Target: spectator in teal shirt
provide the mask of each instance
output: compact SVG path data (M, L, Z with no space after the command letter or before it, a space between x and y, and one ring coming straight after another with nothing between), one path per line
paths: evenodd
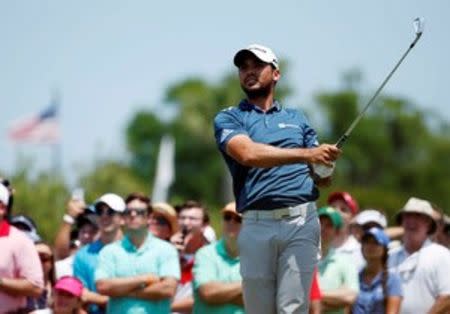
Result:
M98 265L95 274L97 292L110 297L107 306L107 313L114 314L170 314L170 299L174 296L177 283L180 277L178 254L174 246L167 242L155 237L148 232L149 209L144 202L137 199L128 203L123 215L125 222L125 235L123 239L106 246L100 252Z
M235 203L230 203L222 210L223 224L223 238L216 242L204 247L197 252L195 258L194 271L194 314L240 314L244 313L242 293L242 279L239 271L240 264L237 240L241 226L242 219L241 214L237 213Z
M321 235L322 257L318 264L319 274L319 280L322 291L322 307L325 314L344 314L348 311L355 301L359 290L359 283L357 269L352 260L345 254L336 252L335 248L332 247L333 239L337 236L338 232L343 225L343 220L339 212L334 207L321 207L318 211L321 227Z

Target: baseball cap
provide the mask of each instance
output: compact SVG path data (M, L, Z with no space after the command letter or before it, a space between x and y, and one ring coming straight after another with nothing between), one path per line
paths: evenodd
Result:
M0 184L0 202L1 202L6 206L8 205L9 201L10 193L7 187L6 187L2 184Z
M93 205L95 210L96 206L100 204L105 204L112 209L118 212L122 212L125 211L126 206L124 201L123 198L113 193L109 193L102 195L100 198L95 201Z
M343 191L344 192L338 191L330 194L327 201L328 204L332 204L334 201L338 200L342 200L348 207L351 211L353 216L354 215L359 211L359 207L357 202L356 201L350 194L350 193Z
M411 197L404 206L401 210L396 216L396 220L398 224L401 224L402 222L403 215L409 213L415 213L423 215L428 217L431 219L432 223L431 229L429 231L429 235L435 232L437 225L435 220L435 216L433 207L430 202L416 197Z
M274 53L271 49L262 45L256 44L252 44L247 47L240 50L236 53L233 60L235 65L239 67L243 60L243 58L246 54L251 53L260 60L266 63L271 64L274 68L279 69L278 59Z
M22 231L35 243L42 241L42 240L37 231L37 228L35 222L29 217L25 215L16 215L12 217L11 217L10 221L9 221L11 225Z
M356 224L361 225L361 226L371 222L376 223L381 227L384 228L388 227L387 226L387 221L385 215L383 215L380 211L373 209L366 209L356 215L355 220Z
M88 224L93 226L94 228L98 228L98 223L97 218L94 214L89 212L85 212L76 218L76 225L77 229L79 229Z
M376 227L372 227L364 233L362 240L363 242L365 237L371 236L376 240L378 244L383 246L387 248L389 244L390 240L389 238L384 231L380 228Z
M329 218L332 222L333 226L337 229L340 229L343 225L343 220L339 212L334 208L330 206L326 206L321 208L318 210L318 216L325 216Z
M162 202L158 202L153 204L152 205L152 212L157 215L163 216L169 223L170 224L171 232L172 235L176 233L178 231L178 227L177 214L174 208L170 205L166 203Z
M83 289L83 285L80 280L75 277L71 276L64 276L57 280L57 281L54 287L55 290L58 290L67 292L79 298L82 294Z

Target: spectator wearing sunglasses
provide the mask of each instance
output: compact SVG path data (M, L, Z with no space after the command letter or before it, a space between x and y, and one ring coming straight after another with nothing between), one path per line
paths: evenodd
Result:
M404 297L400 313L404 314L427 313L450 313L450 279L449 275L450 265L450 254L449 250L438 244L434 243L430 240L430 236L435 232L437 226L434 217L433 207L429 201L413 197L411 197L396 216L397 223L404 228L403 245L390 252L389 259L389 264L390 270L398 274L401 280L404 293Z
M119 196L112 193L102 195L91 207L91 210L97 217L99 229L99 236L97 240L84 246L76 253L73 266L74 276L82 281L84 288L83 299L88 305L89 313L104 313L106 305L108 301L108 296L99 294L96 289L94 277L95 269L97 268L99 255L104 246L122 238L123 235L121 229L123 222L122 215L126 207L124 200Z
M212 314L239 314L244 313L242 290L242 278L240 274L240 261L237 240L241 228L242 218L241 214L236 211L235 203L228 203L222 210L222 238L216 242L208 245L202 248L196 253L194 269L194 279L193 283L195 300L193 314L200 314L207 313Z
M0 281L0 309L2 313L13 312L23 309L26 305L26 297L38 297L41 295L43 286L43 272L36 249L33 242L21 231L8 223L7 216L10 211L9 204L11 194L9 189L0 183Z
M177 216L175 209L170 205L166 203L160 202L152 204L152 211L150 216L149 225L149 231L155 236L159 238L170 242L170 238L178 231L178 227Z
M98 266L95 273L97 291L110 297L107 305L108 313L113 314L129 314L133 313L148 314L170 313L170 299L174 296L177 283L180 277L180 271L177 251L173 245L152 235L148 230L149 226L149 216L151 211L150 200L142 195L135 193L126 198L126 208L123 214L125 225L125 235L122 239L106 246L100 251Z

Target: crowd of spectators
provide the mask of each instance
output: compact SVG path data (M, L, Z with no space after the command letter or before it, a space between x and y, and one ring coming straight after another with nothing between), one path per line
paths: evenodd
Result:
M214 230L210 224L209 210L201 202L190 200L174 206L167 203L154 203L144 194L137 192L124 197L108 192L89 205L81 199L73 198L68 201L55 239L45 242L39 233L39 227L31 217L15 213L13 209L14 188L3 178L0 185L0 313L125 313L232 314L245 313L240 270L238 239L241 226L245 222L233 203L226 204L220 212L222 230ZM389 226L387 218L381 210L370 208L361 210L356 199L346 192L334 192L329 195L326 206L318 209L321 231L321 256L315 272L310 295L310 313L450 313L450 220L437 206L427 200L411 197L397 213L395 226Z

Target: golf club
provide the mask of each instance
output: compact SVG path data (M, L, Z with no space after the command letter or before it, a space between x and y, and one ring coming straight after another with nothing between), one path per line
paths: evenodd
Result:
M345 132L339 139L336 144L337 148L341 148L348 139L351 133L375 99L395 72L406 57L421 37L423 33L424 27L424 19L419 17L414 19L413 24L415 32L415 38L406 51L391 71L387 76L363 109L354 120ZM322 164L313 164L313 169L315 174L322 178L330 176L334 170L335 164L333 161L333 166L329 167Z

